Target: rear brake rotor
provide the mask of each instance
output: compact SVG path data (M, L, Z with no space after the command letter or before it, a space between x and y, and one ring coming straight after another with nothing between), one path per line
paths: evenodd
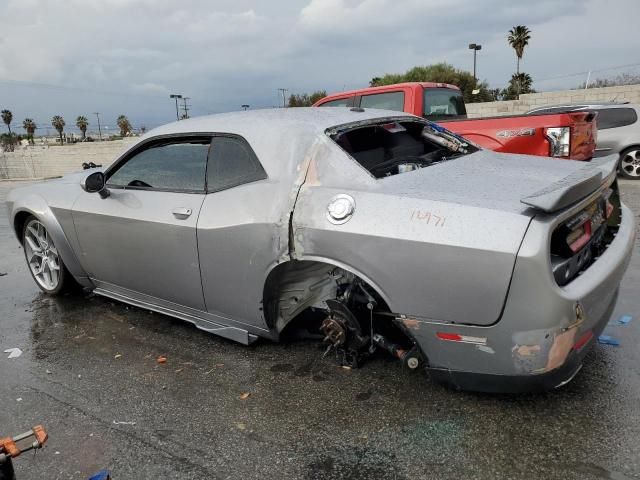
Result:
M345 326L343 322L330 316L328 317L322 322L321 329L325 336L324 341L336 347L340 346L344 344L346 340L346 331Z
M329 316L322 322L321 329L325 337L323 340L335 349L337 358L342 365L349 366L356 369L363 354L361 349L367 344L369 337L362 334L361 326L357 319L344 303L334 300L329 300L326 302L329 309Z

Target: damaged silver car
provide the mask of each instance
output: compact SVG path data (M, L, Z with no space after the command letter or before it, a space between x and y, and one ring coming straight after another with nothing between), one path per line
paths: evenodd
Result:
M76 282L97 294L190 321L199 328L248 345L261 337L276 341L294 330L313 331L341 363L358 367L375 349L389 351L412 370L424 366L432 378L458 388L485 391L523 391L554 388L569 382L581 367L582 358L609 320L634 242L634 215L619 200L614 156L586 163L488 152L427 120L395 112L344 108L314 109L299 108L240 112L184 120L149 132L105 170L91 170L12 191L8 197L9 216L37 285L46 292L55 295Z

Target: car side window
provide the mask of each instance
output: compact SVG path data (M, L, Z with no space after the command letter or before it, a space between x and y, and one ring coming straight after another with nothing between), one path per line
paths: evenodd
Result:
M162 190L190 192L204 192L207 162L207 157L211 140L210 138L174 140L154 144L136 153L109 174L107 185L113 187Z
M350 97L335 100L329 101L318 106L321 107L349 107L353 106L354 97L352 96Z
M216 136L212 142L207 171L207 192L214 192L234 187L243 184L265 179L267 175L255 154L247 142L240 137Z
M426 118L433 119L450 119L467 115L463 97L461 91L447 88L425 88L423 94L423 113Z
M397 92L390 92L377 94L365 95L362 96L360 106L362 108L373 108L391 110L400 111L404 111L404 92L401 91Z
M637 121L637 114L633 108L608 108L595 110L599 113L596 118L596 123L599 130L622 127L633 124Z

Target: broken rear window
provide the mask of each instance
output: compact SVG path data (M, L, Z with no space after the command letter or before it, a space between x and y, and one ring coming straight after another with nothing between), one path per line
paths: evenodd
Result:
M431 122L401 121L390 121L388 122L364 125L329 132L332 139L345 151L376 178L382 178L422 168L445 161L451 160L478 150L478 147L459 136Z

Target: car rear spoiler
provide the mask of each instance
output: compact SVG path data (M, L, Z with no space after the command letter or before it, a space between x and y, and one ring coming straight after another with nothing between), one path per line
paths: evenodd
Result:
M618 155L610 155L599 159L595 159L588 163L583 168L537 192L521 199L522 203L547 213L555 212L573 204L588 196L596 190L606 181L617 173Z

